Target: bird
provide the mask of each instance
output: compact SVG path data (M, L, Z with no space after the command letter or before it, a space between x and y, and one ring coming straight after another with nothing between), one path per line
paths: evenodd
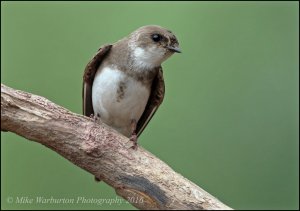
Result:
M161 64L175 53L181 53L178 40L174 34L169 30L157 25L148 25L138 28L127 36L112 44L102 45L86 66L83 75L83 89L82 93L83 101L83 115L98 119L130 139L133 143L132 148L137 149L137 139L143 131L155 113L162 102L165 94L165 86Z

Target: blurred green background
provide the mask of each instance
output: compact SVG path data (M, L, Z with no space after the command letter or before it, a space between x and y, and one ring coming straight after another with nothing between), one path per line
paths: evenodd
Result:
M222 201L235 209L299 209L299 141L298 120L299 34L299 2L86 2L51 2L1 2L1 82L11 87L41 95L77 113L81 113L81 96L82 74L86 64L102 44L115 42L142 25L157 24L172 30L179 40L183 53L175 55L163 64L166 87L166 94L164 102L139 140L140 145L156 155L181 174L197 184ZM84 197L88 199L116 199L115 191L104 183L95 183L92 175L77 167L44 146L24 139L11 133L1 133L1 209L135 209L125 201L115 204L80 203L68 204L16 203L17 197L71 198Z

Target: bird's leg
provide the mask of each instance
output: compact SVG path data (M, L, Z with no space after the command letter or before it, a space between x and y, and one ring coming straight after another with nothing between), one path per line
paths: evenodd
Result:
M131 132L130 141L134 142L133 143L133 146L131 148L136 150L137 148L137 138L136 129L137 123L135 119L134 119L132 120L131 121L131 126L130 124L131 128Z

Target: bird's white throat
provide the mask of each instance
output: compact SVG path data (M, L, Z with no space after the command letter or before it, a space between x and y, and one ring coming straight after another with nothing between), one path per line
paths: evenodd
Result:
M160 66L162 62L166 59L165 50L155 47L144 48L140 47L134 47L136 48L132 48L133 56L133 63L135 66L137 70L150 69Z

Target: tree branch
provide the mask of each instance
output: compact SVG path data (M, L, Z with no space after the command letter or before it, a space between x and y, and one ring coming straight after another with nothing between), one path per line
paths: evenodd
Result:
M117 194L123 197L136 207L140 209L180 209L184 210L197 209L205 209L209 210L220 209L225 210L230 208L193 183L174 171L167 165L152 154L140 147L136 150L131 149L132 143L125 137L103 123L97 124L90 118L70 112L64 108L53 103L42 97L21 91L13 89L1 84L1 131L10 131L28 139L38 142L55 151L76 165L84 169L110 185L115 189Z

